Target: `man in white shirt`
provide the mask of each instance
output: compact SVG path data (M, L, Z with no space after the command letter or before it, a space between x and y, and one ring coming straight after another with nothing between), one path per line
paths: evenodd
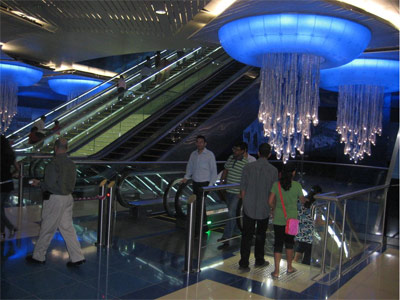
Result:
M202 187L214 185L217 178L217 169L215 157L213 153L205 147L207 144L205 136L200 135L196 137L196 144L197 150L193 151L190 156L186 169L186 173L181 183L186 183L188 179L193 179L193 192L196 196L196 224L195 228L197 233L199 232L200 226L201 209L202 191ZM203 224L206 230L206 207L204 207Z

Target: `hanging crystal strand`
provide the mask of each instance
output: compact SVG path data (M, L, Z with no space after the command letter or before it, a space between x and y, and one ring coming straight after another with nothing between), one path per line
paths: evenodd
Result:
M7 82L1 81L0 86L0 112L1 116L0 127L0 133L2 134L6 132L10 125L13 118L17 112L17 107L18 99L17 95L18 91L18 87L16 83L12 82Z
M295 157L297 149L300 153L304 153L304 146L305 138L310 138L310 126L318 124L319 88L319 69L321 58L312 55L288 53L269 53L264 55L262 60L261 77L261 85L259 95L260 102L259 121L263 123L264 135L269 137L269 141L277 155L278 159L282 158L286 162L290 156Z
M339 86L339 91L337 123L337 130L341 137L341 142L345 143L344 153L350 156L350 160L354 160L355 163L363 159L364 154L371 155L371 144L374 145L376 140L376 134L382 133L382 111L384 99L384 88L380 86L368 85L350 85L346 86Z

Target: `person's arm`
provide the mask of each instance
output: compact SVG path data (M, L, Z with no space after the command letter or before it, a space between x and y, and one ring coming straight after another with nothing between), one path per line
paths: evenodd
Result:
M14 164L14 169L15 169L12 175L14 178L18 178L20 169L20 167L16 160L14 160L13 166Z
M303 204L308 201L309 201L309 199L305 197L304 198L303 189L301 185L302 184L298 184L300 185L299 191L299 195L298 197L301 203Z
M308 201L309 201L309 199L303 196L300 196L299 199L302 204L303 204Z
M227 169L224 169L222 173L220 181L221 183L225 183L228 171Z
M210 181L209 185L211 186L214 185L217 179L218 175L217 170L216 161L215 157L213 153L211 153L210 164L210 170L211 172L210 177Z
M186 167L186 172L184 176L184 177L181 182L184 183L186 183L188 179L190 179L192 177L193 169L193 152L190 156L189 160Z
M270 207L272 211L274 211L276 204L276 197L274 193L272 192L271 191L269 197L268 202Z
M240 185L240 195L243 201L244 201L247 187L248 181L248 172L246 166L245 166L242 172L242 175Z

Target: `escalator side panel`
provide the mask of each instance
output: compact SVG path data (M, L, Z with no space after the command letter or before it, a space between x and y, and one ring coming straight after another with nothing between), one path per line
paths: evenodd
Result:
M231 148L234 143L241 140L243 132L257 117L259 102L258 98L259 84L254 84L250 89L220 110L202 124L181 142L174 147L168 152L159 158L162 161L178 161L187 160L192 152L195 148L194 143L197 135L204 135L207 139L207 148L213 152L217 158L226 159L231 153Z

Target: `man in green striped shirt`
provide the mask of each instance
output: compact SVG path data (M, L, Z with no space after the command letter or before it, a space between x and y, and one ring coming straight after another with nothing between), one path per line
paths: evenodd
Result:
M248 162L248 160L245 156L245 152L247 148L247 144L243 142L238 142L232 149L233 153L228 159L224 166L224 170L221 179L222 182L228 184L240 183L243 169ZM227 189L226 197L228 209L228 217L229 219L226 224L223 235L218 241L224 243L217 248L221 250L229 246L229 241L224 241L235 235L239 235L237 226L236 219L231 219L236 217L237 206L239 201L240 193L240 187L238 186L237 188Z

